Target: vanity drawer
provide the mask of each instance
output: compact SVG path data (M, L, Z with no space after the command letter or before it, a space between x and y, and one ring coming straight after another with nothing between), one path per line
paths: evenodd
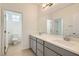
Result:
M37 38L37 42L43 44L43 40Z
M37 49L38 49L43 52L43 45L39 43L37 43Z
M46 47L45 48L45 53L44 51L45 56L59 56L59 55L55 53L55 52L51 50Z
M56 52L60 55L65 56L77 56L77 54L75 54L69 51L59 47L49 43L45 42L45 46L52 50Z

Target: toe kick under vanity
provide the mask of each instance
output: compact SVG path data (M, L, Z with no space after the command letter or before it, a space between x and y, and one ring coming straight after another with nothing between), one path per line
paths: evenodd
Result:
M36 56L78 56L79 54L79 44L77 40L77 42L75 41L70 41L68 42L63 39L63 37L59 36L52 35L54 36L50 35L29 35L30 43L30 47L33 52Z

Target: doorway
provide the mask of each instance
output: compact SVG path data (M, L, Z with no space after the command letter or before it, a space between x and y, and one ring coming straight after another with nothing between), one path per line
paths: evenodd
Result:
M54 30L56 35L63 35L63 19L59 18L57 19L55 19L55 26Z
M53 21L49 19L47 21L47 34L52 34L53 26L52 27L53 24L52 23Z
M16 46L16 49L21 49L22 43L22 13L16 12L14 11L4 10L4 36L3 34L4 40L4 52L5 56L10 50L11 49L15 50L14 49Z

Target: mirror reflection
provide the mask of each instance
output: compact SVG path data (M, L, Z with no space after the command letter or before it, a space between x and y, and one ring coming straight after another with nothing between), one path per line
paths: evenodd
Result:
M40 30L40 32L49 34L54 35L60 35L70 37L70 36L73 37L79 37L79 25L78 27L79 23L79 19L78 21L79 17L79 15L78 10L79 10L76 6L76 4L63 4L65 5L61 7L63 8L59 10L59 8L57 8L58 7L60 6L58 6L55 4L56 7L55 8L53 7L49 7L49 8L45 10L41 9L43 10L39 13L41 14L40 18L41 18L39 22L42 22L38 24L41 26L39 26ZM65 8L64 10L64 6L66 6L68 5L69 5L67 9L66 7ZM54 8L56 10L53 10L53 8Z

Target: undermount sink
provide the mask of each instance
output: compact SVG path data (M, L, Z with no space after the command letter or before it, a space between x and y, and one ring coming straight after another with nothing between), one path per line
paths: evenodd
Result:
M74 41L78 40L79 42L79 38L78 38L71 36L65 36L64 39L66 41Z
M72 40L68 37L65 37L64 39L65 41L69 41Z

